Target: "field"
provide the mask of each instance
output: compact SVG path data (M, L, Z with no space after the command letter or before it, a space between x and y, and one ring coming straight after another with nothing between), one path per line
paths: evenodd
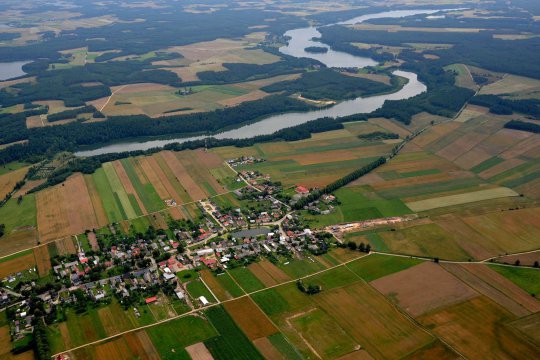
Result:
M24 167L2 174L0 172L0 199L4 199L6 195L12 192L17 182L23 180L28 170L29 169Z
M466 357L471 358L481 357L487 353L496 358L528 358L536 356L537 351L535 347L503 325L504 323L515 319L513 315L487 298L481 296L452 306L423 315L417 319L422 324L429 328L438 336Z
M234 298L240 296L244 294L243 292L229 275L228 273L224 273L217 276L212 274L209 270L204 270L201 272L201 276L205 282L216 296L221 301Z
M320 134L313 134L310 139L293 142L277 142L258 144L252 147L238 149L230 147L217 148L211 150L225 160L245 155L252 155L263 158L268 161L262 163L240 167L237 169L257 170L265 174L269 174L274 181L281 181L285 186L302 185L308 187L323 186L356 169L389 151L393 145L381 142L369 142L358 139L356 135L376 129L380 131L381 127L366 123L346 124L346 129L327 132Z
M483 265L463 264L445 264L444 266L447 270L465 283L470 287L497 303L516 316L526 316L540 310L540 303L524 291L503 276Z
M539 271L535 269L519 268L513 268L498 266L492 266L491 269L497 272L507 278L525 291L530 294L535 294L537 297L540 293L540 275Z
M250 340L255 340L261 338L270 336L278 332L276 328L249 297L243 297L234 301L226 303L224 306L235 322L242 330Z
M36 263L33 252L31 251L26 251L6 258L0 259L0 279L2 279L9 275L14 274L35 267Z
M445 307L479 295L476 292L463 283L439 266L430 262L426 262L395 274L386 276L371 282L372 286L388 297L401 308L410 314L415 317L435 309Z
M358 276L368 282L396 273L422 263L422 260L420 260L404 257L397 257L374 254L372 254L347 264L347 267Z

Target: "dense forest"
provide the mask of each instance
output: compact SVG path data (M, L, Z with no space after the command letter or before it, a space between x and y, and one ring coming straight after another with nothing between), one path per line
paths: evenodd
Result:
M394 86L390 86L382 83L363 78L345 75L335 70L329 69L323 69L321 70L304 73L300 78L295 80L276 83L262 88L262 90L270 93L279 92L283 92L288 95L296 93L301 93L303 97L317 100L324 99L341 100L348 99L380 93L393 91L397 86L397 79L393 78L394 82Z
M502 115L510 115L516 112L531 116L538 119L540 118L540 100L536 99L519 99L515 100L511 99L505 99L495 95L478 95L471 99L470 103L476 105L484 106L489 108L491 113Z
M540 124L538 124L516 120L512 120L504 125L504 127L509 129L520 130L535 133L540 133Z
M259 118L278 113L292 111L306 111L314 108L304 102L286 97L275 95L256 101L246 102L232 108L220 109L210 112L171 116L154 119L145 115L123 116L110 117L108 121L88 124L76 122L60 126L53 126L26 130L29 142L23 145L14 145L0 151L0 164L18 160L32 161L62 151L74 151L85 145L90 145L128 138L150 136L159 136L177 134L209 133L255 121ZM15 131L20 128L14 125L6 130Z

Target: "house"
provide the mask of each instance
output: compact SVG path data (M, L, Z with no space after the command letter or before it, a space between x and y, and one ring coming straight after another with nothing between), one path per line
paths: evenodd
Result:
M302 186L297 186L295 190L296 192L300 194L305 195L309 194L309 190L306 187Z
M199 296L199 301L200 301L202 306L206 306L210 304L210 303L206 298L205 296L201 296L200 298Z
M145 300L146 304L150 304L155 302L157 301L157 297L155 296L148 298Z

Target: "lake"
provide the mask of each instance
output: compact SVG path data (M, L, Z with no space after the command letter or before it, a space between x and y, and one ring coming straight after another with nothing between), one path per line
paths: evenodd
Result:
M27 61L18 61L14 62L0 63L0 81L8 80L11 79L22 76L27 74L21 69L24 65L30 63Z
M92 156L110 153L141 150L146 150L157 147L162 147L171 143L178 143L195 140L200 140L210 136L219 139L239 139L271 134L281 129L298 125L324 117L339 117L362 113L370 113L381 107L386 100L401 100L416 96L427 90L426 86L417 79L417 74L398 70L394 74L405 78L409 81L404 87L394 93L363 98L363 97L341 102L329 108L304 112L288 113L270 116L255 123L239 127L239 128L210 135L186 137L180 137L156 140L127 142L118 143L107 145L91 150L77 152L76 156ZM297 57L303 57L315 59L330 67L354 67L361 68L378 64L373 59L357 56L342 52L331 50L328 45L314 39L321 35L315 26L287 31L284 35L290 38L288 44L278 49L281 53ZM376 18L395 18L423 14L432 14L443 10L407 10L405 11L392 11L360 16L337 24L340 25L352 25ZM314 53L304 52L305 48L311 46L324 47L329 49L328 53Z

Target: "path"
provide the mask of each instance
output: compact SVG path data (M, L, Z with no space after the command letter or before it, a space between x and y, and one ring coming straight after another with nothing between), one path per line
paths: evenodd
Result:
M116 93L120 91L128 85L123 85L111 93L111 94L104 105L101 107L99 111L101 112L108 104L112 98Z

